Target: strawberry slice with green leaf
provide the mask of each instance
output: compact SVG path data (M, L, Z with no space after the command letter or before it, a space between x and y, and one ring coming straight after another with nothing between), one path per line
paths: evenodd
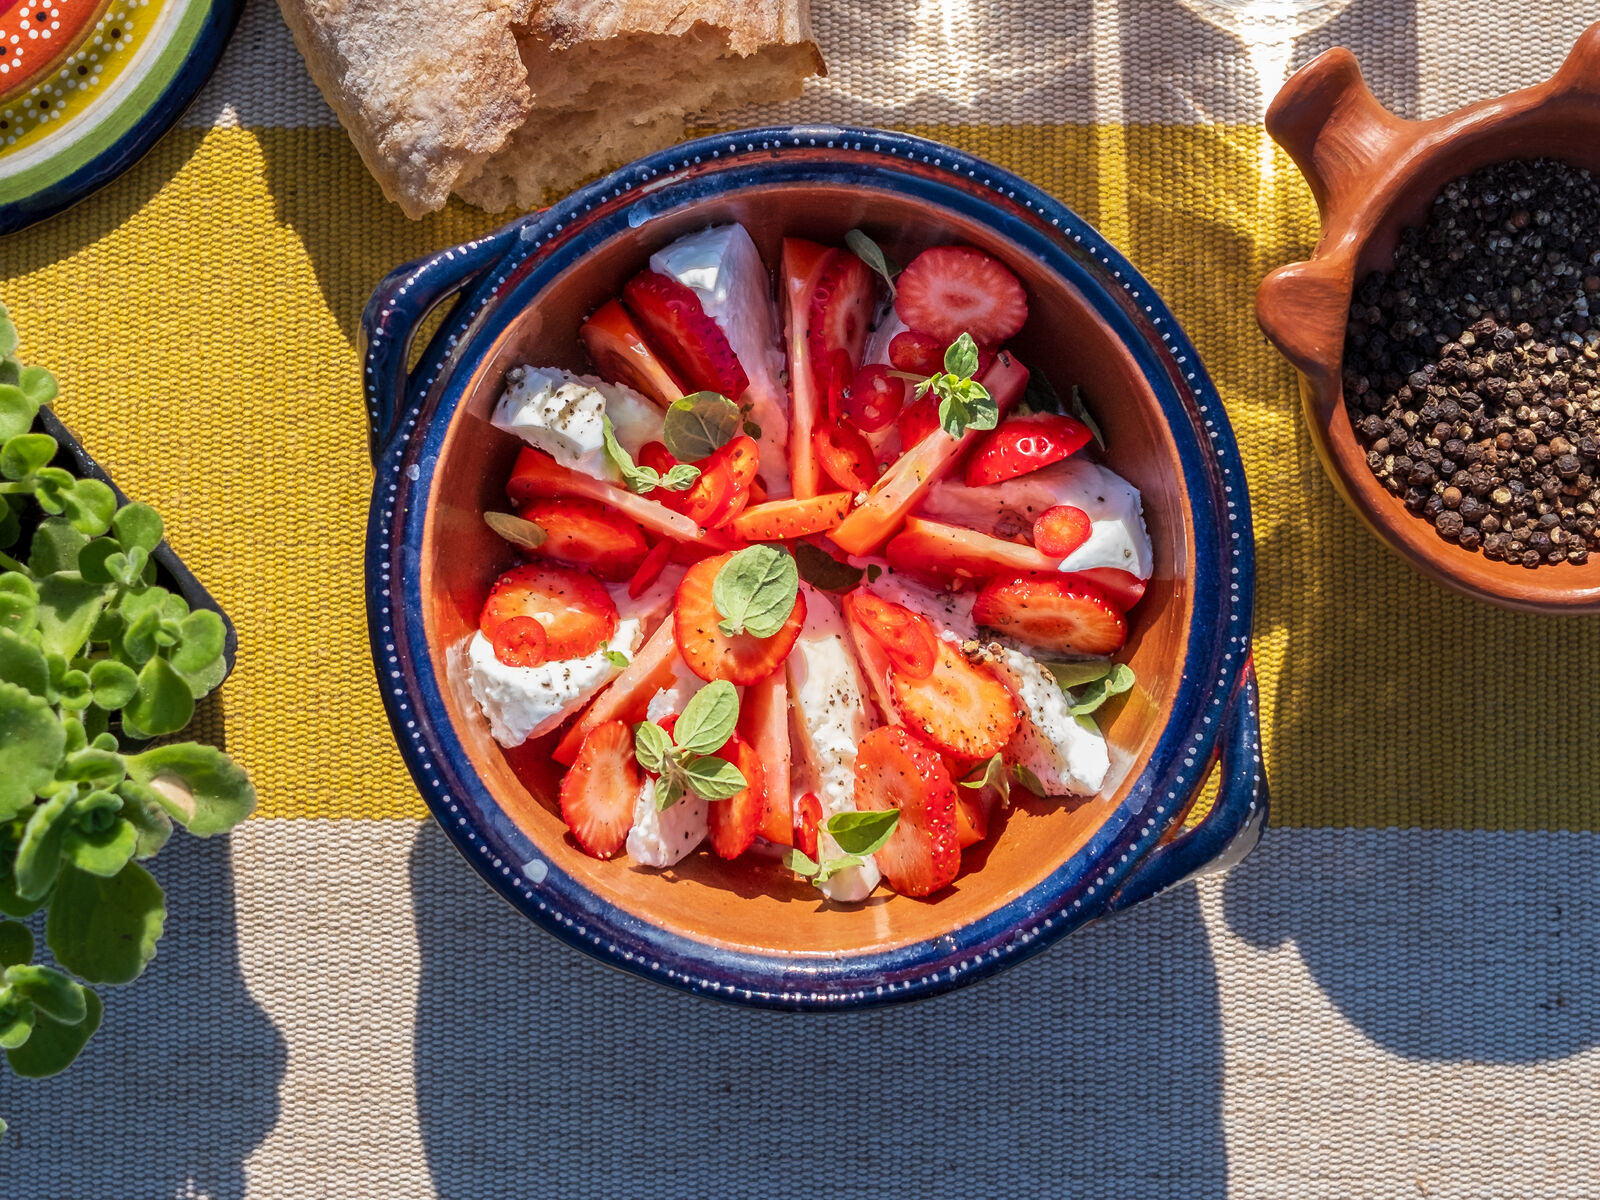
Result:
M676 593L673 618L676 641L685 663L701 680L724 680L741 686L755 683L771 674L787 657L805 621L806 603L798 588L798 571L791 554L770 545L758 545L733 553L703 559L688 570Z
M957 829L955 787L939 756L909 736L903 727L890 725L873 729L860 742L856 758L854 801L858 813L896 809L900 815L886 844L876 851L876 861L886 880L901 895L925 898L954 882L960 866L960 848Z

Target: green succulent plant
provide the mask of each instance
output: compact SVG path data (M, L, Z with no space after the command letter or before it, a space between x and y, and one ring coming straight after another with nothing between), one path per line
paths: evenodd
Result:
M163 522L152 507L119 503L110 486L54 465L59 444L33 427L39 411L58 391L50 372L18 363L16 330L0 304L0 915L0 1045L12 1072L33 1078L58 1073L73 1061L101 1023L101 1002L89 984L116 985L136 979L153 956L166 918L164 891L140 863L162 849L177 822L199 836L227 831L252 812L256 796L247 775L220 750L196 743L141 744L179 732L226 672L223 619L159 585L153 556L163 537ZM40 911L53 966L36 963L34 931L20 919Z

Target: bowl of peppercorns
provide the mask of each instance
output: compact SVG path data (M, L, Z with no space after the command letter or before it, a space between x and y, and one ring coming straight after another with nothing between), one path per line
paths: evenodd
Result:
M1427 121L1398 119L1375 100L1348 49L1330 49L1291 78L1267 110L1267 129L1300 166L1318 203L1323 229L1313 257L1272 272L1257 291L1257 315L1262 329L1299 372L1304 410L1314 444L1337 489L1382 541L1425 575L1464 594L1528 612L1600 612L1600 28L1587 29L1549 81Z

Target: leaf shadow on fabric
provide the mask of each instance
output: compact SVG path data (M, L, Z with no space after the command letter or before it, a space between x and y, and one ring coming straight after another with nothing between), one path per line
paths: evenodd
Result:
M62 1197L207 1197L211 1200L241 1200L245 1192L243 1161L275 1125L279 1114L278 1090L287 1062L285 1041L247 989L239 967L230 844L226 838L196 839L180 831L149 866L167 892L168 922L156 956L140 978L123 987L99 989L106 1005L103 1022L77 1062L61 1075L38 1081L0 1074L0 1110L11 1125L0 1151L0 1194L12 1200L58 1200Z
M1081 931L1037 958L962 991L910 1006L852 1013L804 1015L748 1011L687 995L612 970L569 948L489 896L435 824L426 824L414 844L409 871L421 958L415 1061L420 1128L438 1195L497 1200L536 1191L567 1197L634 1195L760 1196L815 1185L840 1198L903 1194L1205 1198L1225 1195L1227 1175L1220 1106L1222 1060L1217 983L1196 897L1189 887L1104 926Z

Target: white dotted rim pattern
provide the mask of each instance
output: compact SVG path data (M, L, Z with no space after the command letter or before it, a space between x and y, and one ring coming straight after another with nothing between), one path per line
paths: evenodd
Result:
M374 295L364 322L367 337L366 400L378 447L368 546L369 621L377 671L395 735L435 815L493 887L559 937L627 969L693 992L772 1007L838 1008L933 994L989 973L1098 916L1179 818L1221 754L1238 801L1224 818L1214 813L1165 849L1195 837L1225 818L1231 825L1209 830L1207 861L1226 855L1230 845L1259 836L1267 805L1249 655L1254 556L1247 493L1238 452L1219 397L1185 336L1147 283L1079 217L1020 179L959 151L907 135L821 128L752 131L701 139L624 168L546 211L396 271ZM909 959L933 953L936 963L910 966L898 977L846 988L748 987L716 974L740 961L760 959L774 977L848 968L849 958L824 963L726 951L677 932L654 930L672 946L660 953L626 944L561 903L563 888L583 889L537 857L524 864L497 848L473 825L466 800L451 793L435 760L441 740L411 693L402 660L406 634L392 592L405 551L393 531L418 515L412 494L424 486L417 429L424 413L435 413L464 340L524 264L585 229L583 218L638 192L654 192L717 160L776 162L774 152L809 148L863 155L862 162L892 169L894 158L913 161L1034 215L1025 223L1062 253L1085 255L1111 297L1120 288L1125 306L1157 336L1140 339L1157 356L1200 441L1182 456L1194 454L1225 527L1217 532L1217 565L1232 572L1214 602L1228 621L1205 641L1192 629L1182 688L1206 688L1187 733L1171 745L1164 730L1153 757L1166 756L1164 778L1150 780L1150 762L1129 797L1141 796L1131 818L1111 837L1099 833L1081 853L1099 864L1092 875L1061 887L1061 868L1033 890L1060 891L1059 901L959 959L954 935L878 954ZM467 292L422 356L409 382L396 379L395 363L404 363L412 332L433 305L463 286ZM1246 726L1233 753L1219 739L1233 721ZM695 951L724 963L684 969ZM1201 661L1217 673L1205 683L1188 675ZM1019 903L1015 902L954 934L983 926Z

